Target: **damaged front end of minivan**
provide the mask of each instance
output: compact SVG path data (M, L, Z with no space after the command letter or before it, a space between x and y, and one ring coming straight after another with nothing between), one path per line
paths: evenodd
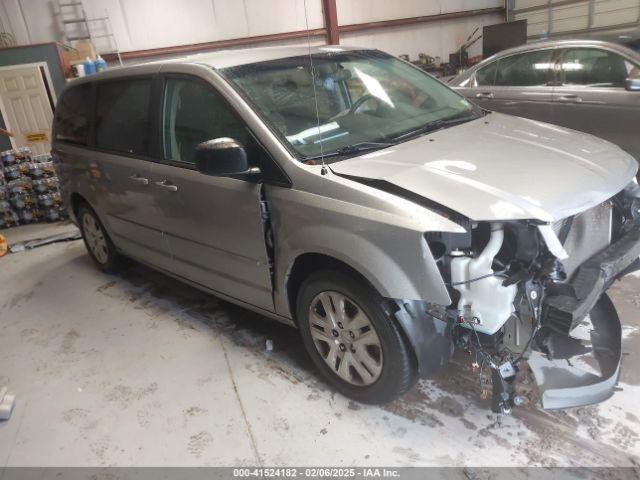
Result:
M492 384L493 411L507 413L524 400L516 391L516 375L523 359L527 361L539 386L543 408L563 408L593 404L609 398L615 389L619 374L621 358L621 325L616 311L605 292L615 280L639 267L640 245L640 187L633 182L614 197L580 213L553 223L519 220L500 222L468 222L465 234L429 232L426 238L452 299L449 306L427 304L427 315L447 324L453 345L471 352L472 368L480 370L481 380L485 369L490 369ZM434 343L431 357L443 358L442 346ZM414 307L406 304L399 319L404 315Z

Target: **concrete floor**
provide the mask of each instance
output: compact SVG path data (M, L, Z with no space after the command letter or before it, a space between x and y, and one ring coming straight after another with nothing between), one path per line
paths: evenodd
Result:
M510 418L491 414L486 401L480 398L476 377L454 363L436 379L422 382L402 399L383 407L363 406L332 392L317 376L301 346L296 331L216 299L137 264L118 276L108 276L95 269L80 240L50 245L0 258L0 385L5 384L18 396L13 418L0 424L0 469L5 466L95 466L288 465L489 466L574 465L640 466L640 422L638 414L640 346L640 277L629 276L613 288L613 296L624 320L625 356L620 391L610 400L598 406L546 413L533 405L518 408ZM273 339L274 351L265 351L265 340Z

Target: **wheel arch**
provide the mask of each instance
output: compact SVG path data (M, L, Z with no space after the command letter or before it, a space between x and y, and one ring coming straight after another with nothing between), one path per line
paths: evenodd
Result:
M298 294L303 281L314 272L325 269L336 270L364 283L371 288L376 289L374 285L367 277L352 266L337 258L323 253L313 252L307 252L299 255L295 258L286 278L286 296L287 304L292 315L293 320L297 323L295 312Z
M91 207L89 203L86 198L77 192L73 192L70 196L70 204L71 210L77 222L77 217L80 206L83 203L85 203Z
M446 323L427 314L423 302L388 298L384 298L383 308L387 311L388 315L396 321L403 339L409 347L414 364L420 376L424 377L434 374L451 358L453 347L450 328ZM345 274L379 292L374 283L369 280L366 275L344 261L327 254L315 252L306 252L296 257L287 277L286 284L286 295L288 304L294 323L298 322L295 313L297 309L296 303L300 287L305 278L319 270L333 269Z

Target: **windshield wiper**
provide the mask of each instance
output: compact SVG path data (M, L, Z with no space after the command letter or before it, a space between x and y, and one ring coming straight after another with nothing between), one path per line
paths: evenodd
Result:
M459 117L453 117L446 119L441 119L429 122L415 129L395 137L391 141L396 142L417 136L429 133L473 120L479 118L476 114Z
M394 145L394 143L388 142L372 142L367 141L363 142L360 142L340 148L334 151L328 152L321 155L317 155L303 158L303 161L316 160L316 159L333 157L368 151L380 150Z

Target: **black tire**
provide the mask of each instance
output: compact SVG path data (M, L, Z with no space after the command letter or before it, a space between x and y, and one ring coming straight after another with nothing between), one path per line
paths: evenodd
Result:
M395 318L387 314L383 304L384 300L374 288L360 280L347 274L331 270L323 270L312 274L302 283L298 293L296 309L297 321L306 350L326 380L343 395L363 403L380 404L390 402L407 391L415 384L417 377L417 370L412 349L403 337ZM376 380L369 385L355 385L345 380L325 360L313 340L309 318L312 302L323 292L336 292L345 296L349 301L353 301L356 305L367 317L377 335L382 352L381 357L382 368ZM366 366L360 362L359 367ZM336 342L342 341L340 336Z
M106 273L115 273L121 270L125 262L121 254L118 253L114 245L96 214L87 203L82 203L78 209L77 220L85 245L90 256L99 268ZM99 254L100 258L98 258L91 245L90 234L85 231L86 224L85 219L86 216L90 217L104 238L104 245L103 254Z

